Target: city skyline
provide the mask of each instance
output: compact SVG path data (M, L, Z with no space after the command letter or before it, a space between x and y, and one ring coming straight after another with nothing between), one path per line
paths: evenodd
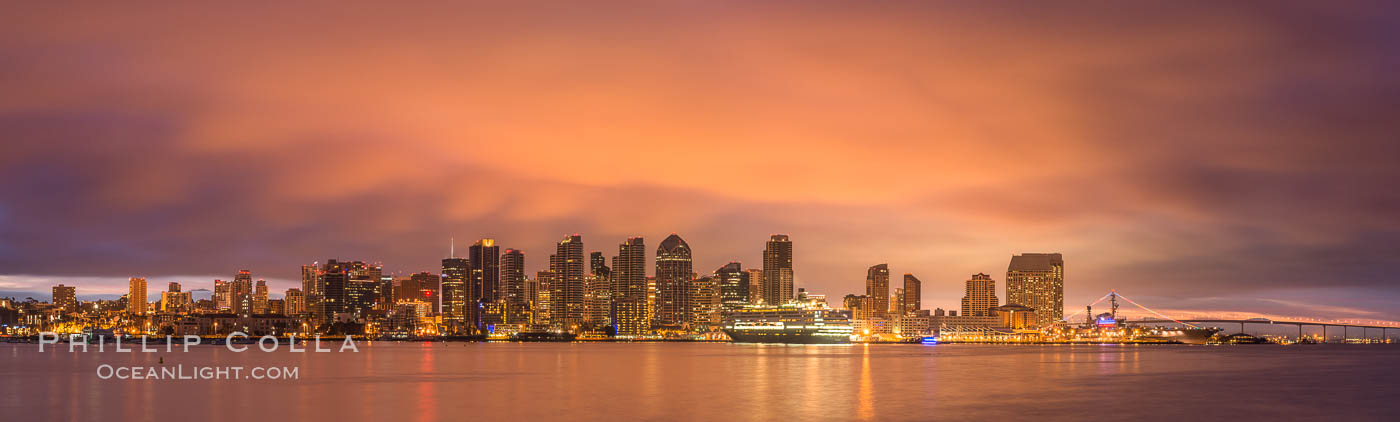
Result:
M606 253L629 236L645 236L653 247L674 231L696 250L692 267L706 271L737 260L757 269L766 235L785 232L797 242L793 284L816 292L858 292L868 266L880 263L923 280L923 303L950 307L969 274L988 273L1002 286L1006 255L1057 251L1074 259L1064 298L1067 309L1116 287L1171 310L1400 320L1400 291L1390 270L1400 253L1400 196L1388 181L1400 179L1394 114L1396 37L1382 14L1297 3L1276 4L1263 14L1248 5L1124 5L1112 9L1070 4L1032 16L1011 5L941 5L898 2L855 7L826 3L807 6L684 4L524 7L420 4L386 11L345 8L315 21L262 25L291 4L260 9L190 4L143 12L112 5L15 4L0 16L0 55L24 66L5 66L0 121L6 149L0 161L0 291L46 293L56 284L79 285L78 295L123 291L128 277L202 284L243 268L265 276L273 293L298 284L297 267L330 257L379 260L401 275L438 268L448 238L491 238L534 257L547 257L562 233L585 233L591 249ZM527 259L526 275L545 269L546 259Z

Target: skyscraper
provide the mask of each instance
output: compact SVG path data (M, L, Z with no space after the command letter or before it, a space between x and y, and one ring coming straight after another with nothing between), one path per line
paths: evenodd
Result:
M346 306L346 296L350 281L349 266L332 259L326 262L320 272L318 287L321 295L317 301L317 307L316 312L319 317L328 320L334 318L337 313L345 312Z
M868 268L866 283L866 294L871 300L871 307L868 312L871 317L875 317L882 318L887 316L890 308L889 270L887 264L878 264Z
M763 253L763 298L765 303L771 305L780 305L792 299L794 278L792 256L792 244L788 236L775 234L771 236Z
M740 262L731 262L714 271L714 276L720 287L720 292L722 307L727 310L737 309L749 304L750 282L747 274L742 270Z
M500 259L499 248L491 238L482 238L469 247L469 254L471 269L471 278L469 284L468 305L468 314L479 331L484 329L485 321L482 311L490 304L496 303L499 297L500 285Z
M145 315L148 311L146 278L140 277L131 277L129 280L129 289L127 307L128 314Z
M578 331L583 324L584 300L586 265L581 236L576 233L565 237L557 244L556 254L551 257L550 267L552 275L551 292L551 324L558 328L569 331Z
M914 312L921 310L921 280L907 272L904 276L904 281L903 312L907 313Z
M470 254L472 277L473 298L486 302L494 302L499 299L501 287L500 270L500 254L499 247L495 245L494 239L488 238L483 238L474 243L470 248Z
M1006 289L1007 303L1022 305L1034 309L1037 323L1041 326L1048 326L1063 318L1064 261L1061 253L1027 253L1013 256L1008 267L1006 279Z
M506 323L513 324L528 324L529 304L532 300L528 295L526 283L527 279L525 271L525 258L522 251L507 248L501 256L500 265L500 277L502 288L502 294L506 307Z
M326 316L320 312L324 309L320 305L320 299L323 295L322 291L324 284L322 277L323 271L314 261L313 264L301 266L301 278L302 286L301 291L304 298L304 309L318 318L323 318Z
M659 244L655 261L657 290L657 311L655 316L657 325L679 325L691 322L691 282L693 278L692 255L690 248L686 242L676 234L671 234Z
M268 308L269 292L265 280L259 279L256 283L253 296L252 305L252 314L264 314L268 313Z
M995 293L995 281L987 274L979 273L972 276L966 283L966 292L961 305L961 315L982 317L993 316L990 309L999 306L999 300Z
M764 287L766 286L763 269L751 268L743 270L748 279L749 292L748 299L748 304L757 304L766 303L764 299Z
M441 287L441 303L440 307L443 317L444 323L449 326L448 331L462 330L467 322L467 286L470 275L470 261L466 258L458 258L454 256L442 260Z
M631 237L619 245L619 254L613 258L612 275L612 320L617 333L624 336L636 336L645 334L648 328L647 311L647 286L645 245L642 237Z
M250 271L245 269L238 272L235 277L230 288L230 292L233 302L233 310L235 314L246 316L252 313L253 309L253 296L254 290Z
M74 312L78 307L76 299L76 288L73 286L67 286L60 284L52 288L52 304L57 307L67 312Z

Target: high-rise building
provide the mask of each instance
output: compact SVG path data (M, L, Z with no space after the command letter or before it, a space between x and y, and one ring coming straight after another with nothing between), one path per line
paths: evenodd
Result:
M145 315L148 310L146 278L141 277L131 277L129 281L129 289L127 307L127 312L131 314L141 315Z
M722 307L727 310L737 309L749 304L750 281L747 273L743 271L741 262L731 262L716 270L713 276L719 284Z
M440 307L444 323L449 326L449 332L463 330L468 322L467 317L467 287L470 276L470 261L466 258L449 257L442 260L441 287L441 303Z
M252 314L265 314L269 313L268 303L269 299L269 292L265 280L259 279L256 283L253 296L252 309Z
M765 285L764 272L762 269L753 268L743 270L748 279L749 293L748 304L762 304L767 303L763 300L765 299L764 290Z
M496 303L499 298L500 290L500 258L499 247L492 238L482 238L469 247L469 257L471 268L470 278L468 286L468 316L479 331L484 330L486 322L483 316L482 310L487 308L486 304Z
M312 265L305 265L301 266L302 286L301 291L304 297L304 309L308 312L319 318L324 318L325 314L321 314L320 299L323 295L322 291L324 283L321 277L323 273L322 269L314 261Z
M76 299L76 288L73 286L67 286L60 284L52 288L52 304L66 312L73 312L77 310L78 306Z
M550 259L550 269L552 274L551 287L551 324L557 328L576 333L582 328L583 321L586 266L582 240L579 234L566 236L557 244L556 253Z
M610 279L606 273L591 273L585 276L584 319L584 326L590 329L598 327L605 327L610 325L611 299Z
M441 288L440 289L441 278L436 274L424 271L410 275L410 279L418 291L415 299L427 303L428 311L435 314L440 312L440 305L439 301Z
M499 300L501 287L500 270L500 253L499 246L495 245L494 239L488 238L483 238L474 243L470 248L470 257L472 269L472 298L485 302L495 302Z
M1006 279L1006 289L1007 303L1026 306L1033 309L1037 325L1047 326L1063 319L1064 285L1064 261L1061 253L1026 253L1013 256L1008 267Z
M715 276L698 277L689 283L691 291L688 295L690 308L688 313L691 318L689 322L694 330L706 331L718 328L722 321L722 301L720 280Z
M502 298L506 306L505 311L506 323L513 324L529 324L529 305L532 299L528 294L526 285L525 258L522 251L508 248L501 256L500 265L500 278L502 290Z
M619 245L619 255L613 257L612 276L612 320L617 334L624 336L637 336L645 334L648 328L647 301L646 252L643 237L631 237Z
M226 312L232 310L232 283L217 279L214 282L213 300L215 309L221 312Z
M605 260L603 252L599 251L590 252L589 260L590 264L590 274L598 274L601 269L608 269L607 264Z
M677 234L672 234L661 242L657 250L656 261L657 308L654 324L659 325L679 325L691 322L691 297L692 291L691 282L693 278L692 254L689 245Z
M346 296L350 281L349 267L333 259L328 260L320 272L320 279L318 288L321 294L317 303L317 315L328 320L334 318L337 313L342 313L346 311Z
M180 313L185 312L191 309L193 304L191 296L191 292L182 292L182 286L177 282L172 282L168 284L168 291L160 293L159 311L170 313Z
M285 314L293 316L306 314L306 304L305 295L302 290L295 288L287 289L284 295L284 299L286 302L286 310Z
M902 312L907 313L915 312L921 310L921 281L912 274L906 273L904 276L904 282L903 291L904 289Z
M254 290L250 270L241 270L236 274L233 282L230 288L230 292L233 302L233 310L236 314L245 316L251 314L253 310L253 298Z
M991 309L999 306L999 300L995 292L995 281L987 274L979 273L972 276L966 283L966 292L961 305L961 312L962 316L981 317L993 316Z
M763 299L765 304L774 305L779 305L787 302L793 298L794 278L792 256L792 244L788 236L776 234L771 236L763 252Z
M554 275L550 270L538 271L534 280L527 281L528 296L532 299L531 308L531 320L533 325L541 325L552 326L553 315L551 315L552 304L551 301L551 294ZM553 261L552 255L549 261Z
M868 268L866 283L866 294L872 301L868 314L872 317L877 317L881 318L886 317L890 309L889 269L887 264L878 264Z

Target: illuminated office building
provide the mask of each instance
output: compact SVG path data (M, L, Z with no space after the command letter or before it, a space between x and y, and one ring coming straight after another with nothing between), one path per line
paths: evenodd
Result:
M284 298L285 302L285 315L296 316L307 314L306 306L305 293L300 289L292 288L285 291Z
M691 282L694 275L692 265L692 253L687 243L676 234L671 234L659 244L655 261L657 294L657 307L654 325L678 325L690 322L691 305L690 300L692 291Z
M67 286L60 284L52 288L52 304L66 312L73 312L77 310L78 306L76 299L76 288L73 286Z
M148 311L146 278L141 277L133 277L129 279L129 289L127 307L127 312L131 314L140 315L145 315Z
M532 300L527 289L527 279L525 269L525 259L523 251L507 248L501 256L500 267L500 274L502 297L506 307L505 312L506 323L513 324L529 324L529 307Z
M631 237L619 245L619 254L613 257L612 276L612 320L617 333L624 336L637 336L645 334L650 326L647 314L647 300L646 253L643 237Z
M1013 256L1008 267L1006 279L1006 289L1007 303L1027 306L1033 309L1039 325L1048 326L1062 319L1064 306L1064 263L1062 255L1058 253L1028 253Z
M890 307L889 270L887 264L878 264L868 268L866 283L866 296L871 299L871 306L867 311L870 317L884 317L888 314Z
M747 273L743 271L741 262L731 262L721 267L714 272L714 277L719 284L722 307L727 310L737 309L749 304L750 281Z
M921 293L922 295L921 281L911 273L904 274L903 301L902 312L907 313L915 312L921 310Z
M792 254L792 244L788 235L771 235L763 252L763 300L766 305L780 305L786 303L793 298L794 288L794 280Z
M967 317L987 317L992 316L991 309L999 306L999 300L995 292L995 282L989 275L980 273L972 276L966 283L966 291L961 306L961 315Z
M441 287L441 309L444 323L450 327L449 331L462 329L467 322L467 286L470 275L470 261L466 258L458 258L454 256L442 260Z
M551 256L550 265L551 276L551 324L557 328L573 332L577 331L583 323L586 264L583 248L584 246L580 235L574 234L565 237L557 244L556 253Z

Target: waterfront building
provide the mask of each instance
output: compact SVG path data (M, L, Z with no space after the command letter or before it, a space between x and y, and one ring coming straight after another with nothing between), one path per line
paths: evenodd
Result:
M285 299L268 299L268 312L266 313L277 315L288 315L286 311L286 304Z
M550 312L551 306L550 296L553 274L551 271L546 270L544 271L538 271L535 279L527 282L527 289L529 290L532 301L531 309L532 315L532 324L547 326L551 325L552 316Z
M62 284L52 287L52 304L66 312L75 312L78 308L78 303L76 299L76 287L72 286L66 286Z
M721 306L722 302L720 280L716 277L708 276L694 279L690 284L692 291L689 295L691 308L688 313L691 318L689 322L693 330L704 331L721 326L722 320Z
M127 314L144 315L148 312L146 279L143 277L131 277L129 280L129 289L127 305Z
M585 260L582 238L578 233L564 237L557 245L555 254L550 258L550 269L552 274L551 287L551 325L569 332L577 332L583 323L584 305L584 279L587 264Z
M1021 330L1031 330L1039 328L1040 324L1037 319L1037 312L1032 308L1017 304L1008 304L993 308L994 317L996 317L1000 327Z
M596 327L605 327L610 325L611 297L610 279L605 271L601 274L592 273L585 276L584 318L583 326L590 330Z
M456 332L462 329L467 322L467 287L470 271L470 263L468 259L452 256L442 260L442 270L440 278L441 294L441 311L445 325L449 326L448 332Z
M322 277L323 271L314 261L312 265L301 265L301 291L304 297L304 308L307 312L311 312L315 317L325 317L321 314L320 299L323 295L322 291L324 284Z
M747 277L749 289L748 294L748 304L755 305L764 304L764 293L763 289L765 284L764 279L764 271L760 268L752 268L750 269L745 269L744 273Z
M869 317L877 317L882 318L886 317L890 309L889 270L887 264L878 264L868 268L866 283L866 295L871 301L870 308L866 310Z
M418 290L418 294L414 299L427 303L431 314L436 314L440 312L440 287L441 279L439 275L426 271L415 273L409 276L414 285Z
M223 280L217 279L214 282L213 300L215 309L219 311L229 311L232 309L231 290L232 284Z
M691 322L691 300L693 272L691 250L687 243L676 234L671 234L658 245L655 263L656 269L657 307L654 324L658 326L680 325Z
M531 300L527 293L525 265L525 259L522 251L508 248L501 254L500 267L501 300L505 306L505 323L510 324L528 324L529 305Z
M722 307L726 310L737 309L749 304L750 281L746 272L741 269L741 262L729 262L715 271L713 276L719 284Z
M249 270L239 270L230 287L230 295L232 299L232 309L235 314L246 316L252 313L253 301L253 281Z
M781 305L792 299L794 290L794 279L792 255L792 243L787 235L776 234L771 236L763 252L763 303L770 305Z
M618 336L640 336L647 332L649 319L646 312L648 295L646 271L646 252L643 238L639 236L629 238L619 245L619 253L612 258L612 286L611 319Z
M921 310L921 296L922 292L921 285L921 281L911 273L905 273L904 277L903 313L915 312Z
M979 273L972 276L966 283L966 292L962 300L961 311L962 316L977 317L991 317L991 308L999 306L999 300L995 292L995 281L987 274Z
M291 288L285 291L284 298L286 304L285 315L294 316L299 316L307 313L307 306L305 293L301 289Z
M1027 306L1036 310L1037 324L1041 326L1048 326L1064 318L1064 261L1061 253L1026 253L1013 256L1008 267L1006 279L1006 294L1008 302Z
M269 292L265 280L260 279L256 282L252 302L252 314L264 314L269 313L268 305L269 297Z
M468 317L474 324L478 331L482 331L487 323L481 311L487 308L486 304L498 302L500 295L500 257L499 248L491 238L484 238L475 242L469 249L469 257L471 269L468 287Z

